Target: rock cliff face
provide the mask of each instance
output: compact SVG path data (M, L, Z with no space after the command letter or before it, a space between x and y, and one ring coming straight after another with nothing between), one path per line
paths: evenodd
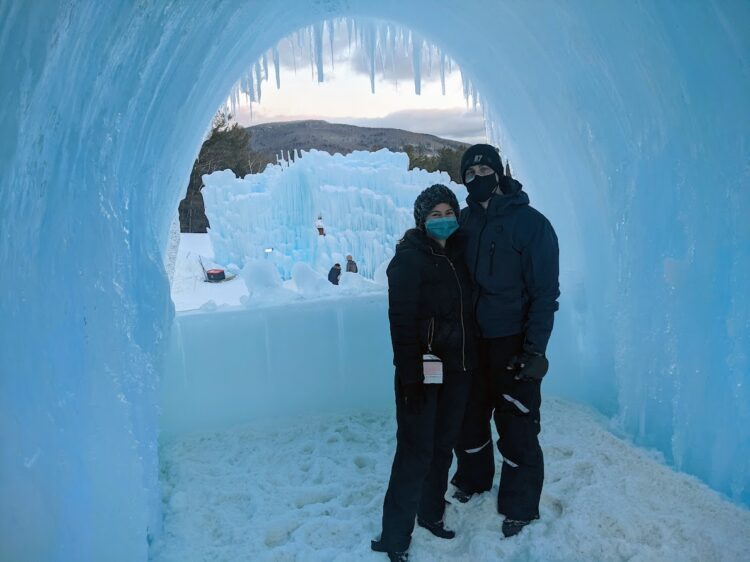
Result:
M336 153L347 154L356 150L377 150L384 148L394 151L406 152L410 158L410 166L423 168L431 171L440 170L448 172L454 180L458 180L458 165L461 153L467 148L467 144L430 135L389 128L373 128L331 123L318 120L261 124L246 128L235 127L216 131L204 143L194 165L185 197L179 204L180 231L204 233L209 225L205 212L201 193L202 183L201 176L217 170L231 169L242 178L245 174L262 172L268 163L275 163L278 155L297 150L318 149L332 154Z

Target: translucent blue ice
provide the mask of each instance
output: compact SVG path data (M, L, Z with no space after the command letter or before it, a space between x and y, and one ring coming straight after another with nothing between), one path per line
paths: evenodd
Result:
M0 395L0 498L0 557L4 560L144 560L149 537L159 532L157 425L159 371L173 316L162 258L170 222L210 119L239 76L288 33L333 17L379 18L407 27L451 56L482 97L492 117L492 130L536 204L555 223L562 244L563 300L550 352L552 365L546 389L588 402L614 418L637 443L660 450L667 460L745 505L750 504L750 219L750 31L750 4L742 0L718 2L480 2L379 0L178 2L8 1L0 4Z
M425 187L438 183L450 186L459 198L467 196L463 186L454 184L446 172L428 172L420 169L408 170L408 155L384 150L376 152L354 152L345 156L317 151L304 152L295 161L269 165L263 173L237 178L229 169L204 176L203 196L207 215L212 226L209 232L217 262L224 264L234 264L242 269L249 260L268 259L275 263L285 279L290 279L293 265L298 262L309 263L326 275L333 264L338 262L345 268L347 255L352 255L362 275L372 278L376 269L393 256L396 244L407 229L414 226L413 202ZM325 235L321 236L316 228L319 220Z

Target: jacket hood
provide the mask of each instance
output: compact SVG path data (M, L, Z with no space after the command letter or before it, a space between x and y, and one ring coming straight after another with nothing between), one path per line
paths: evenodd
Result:
M505 193L496 193L491 197L487 210L488 214L496 215L503 214L513 207L529 205L530 201L527 193L523 191L523 187L521 183L515 180L511 180L508 187L511 188ZM473 208L482 208L480 203L473 200L469 194L466 199L467 204Z

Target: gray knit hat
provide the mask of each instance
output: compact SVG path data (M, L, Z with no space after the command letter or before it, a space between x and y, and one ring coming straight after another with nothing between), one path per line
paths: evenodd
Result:
M452 207L456 216L460 214L460 208L456 197L452 190L441 184L435 184L421 192L414 202L414 217L417 228L424 230L425 220L434 207L441 203L447 203Z

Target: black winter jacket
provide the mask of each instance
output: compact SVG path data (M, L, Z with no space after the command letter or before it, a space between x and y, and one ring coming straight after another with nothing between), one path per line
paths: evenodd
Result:
M512 193L493 196L486 211L480 204L467 197L468 207L463 209L460 216L461 229L467 237L466 260L474 282L474 306L481 337L492 338L525 333L524 350L544 353L553 327L554 312L558 310L559 284L559 254L558 241L552 225L541 213L529 206L529 199L519 182L508 178Z
M389 318L397 380L401 385L423 381L422 355L431 352L443 361L444 370L469 371L477 367L475 323L472 310L470 279L463 255L464 240L459 232L450 237L444 249L419 229L410 229L397 246L396 252L387 269L389 285Z

